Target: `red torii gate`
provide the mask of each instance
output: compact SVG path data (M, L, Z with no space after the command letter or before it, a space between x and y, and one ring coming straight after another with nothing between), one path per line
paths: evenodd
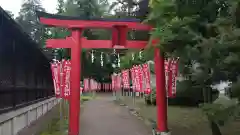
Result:
M57 27L61 27L68 28L71 32L71 36L64 39L48 39L46 43L47 43L47 47L54 48L71 48L71 59L72 63L71 76L71 88L70 105L69 128L69 135L79 135L79 125L80 103L80 84L81 68L80 64L81 56L81 48L101 48L124 49L128 48L143 49L149 43L146 41L127 41L127 33L129 29L138 30L145 30L149 31L152 29L151 26L139 23L139 20L133 19L129 20L119 19L104 19L102 18L89 20L85 20L81 18L49 14L44 12L37 12L38 17L41 23L45 25ZM156 80L156 87L157 117L157 129L160 133L164 133L168 132L167 121L167 103L165 85L164 56L160 54L160 50L157 48L155 48L154 55L155 66ZM84 28L103 28L112 30L112 40L88 40L81 36Z

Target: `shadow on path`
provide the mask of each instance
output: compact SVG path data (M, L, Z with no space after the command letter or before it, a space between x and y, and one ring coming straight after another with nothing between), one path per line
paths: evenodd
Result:
M96 99L89 101L84 105L84 109L81 115L80 122L80 135L151 135L151 131L144 125L142 121L138 120L136 117L132 116L126 108L116 105L113 100L113 97L109 95L110 96L104 95L100 95L102 96L97 96Z

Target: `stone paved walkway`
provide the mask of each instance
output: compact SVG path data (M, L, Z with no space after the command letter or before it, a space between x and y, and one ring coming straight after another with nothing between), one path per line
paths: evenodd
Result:
M143 123L143 122L139 120L134 116L132 116L126 108L121 106L116 105L113 101L113 99L110 95L108 96L103 96L97 97L97 98L87 102L84 106L84 109L81 115L80 122L80 135L151 135L151 132L146 127Z

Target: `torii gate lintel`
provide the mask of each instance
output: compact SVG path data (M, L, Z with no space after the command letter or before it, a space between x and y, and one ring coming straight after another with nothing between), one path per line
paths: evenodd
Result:
M93 49L91 48L100 49L104 49L102 48L111 49L144 49L148 43L148 41L137 41L133 40L131 41L127 41L125 46L123 45L112 45L112 44L110 40L87 40L87 39L83 37L80 39L82 44L82 48L87 49ZM51 48L73 48L71 47L75 44L73 40L73 37L68 37L65 39L48 39L46 42L46 47Z

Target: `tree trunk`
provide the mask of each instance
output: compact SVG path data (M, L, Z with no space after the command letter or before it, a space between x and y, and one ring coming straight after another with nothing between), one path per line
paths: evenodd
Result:
M203 88L202 92L203 90L203 97L204 103L208 103L208 93L206 88Z
M212 89L211 88L207 88L207 92L208 96L206 97L208 97L207 101L209 102L207 103L212 103L213 102L212 93Z
M216 122L209 120L210 124L211 132L212 130L212 135L222 135L221 132L221 131L218 124ZM212 103L212 94L211 89L209 89L205 87L203 90L204 99L204 103Z
M213 121L210 121L210 126L212 131L212 135L222 135L219 127L218 124Z

